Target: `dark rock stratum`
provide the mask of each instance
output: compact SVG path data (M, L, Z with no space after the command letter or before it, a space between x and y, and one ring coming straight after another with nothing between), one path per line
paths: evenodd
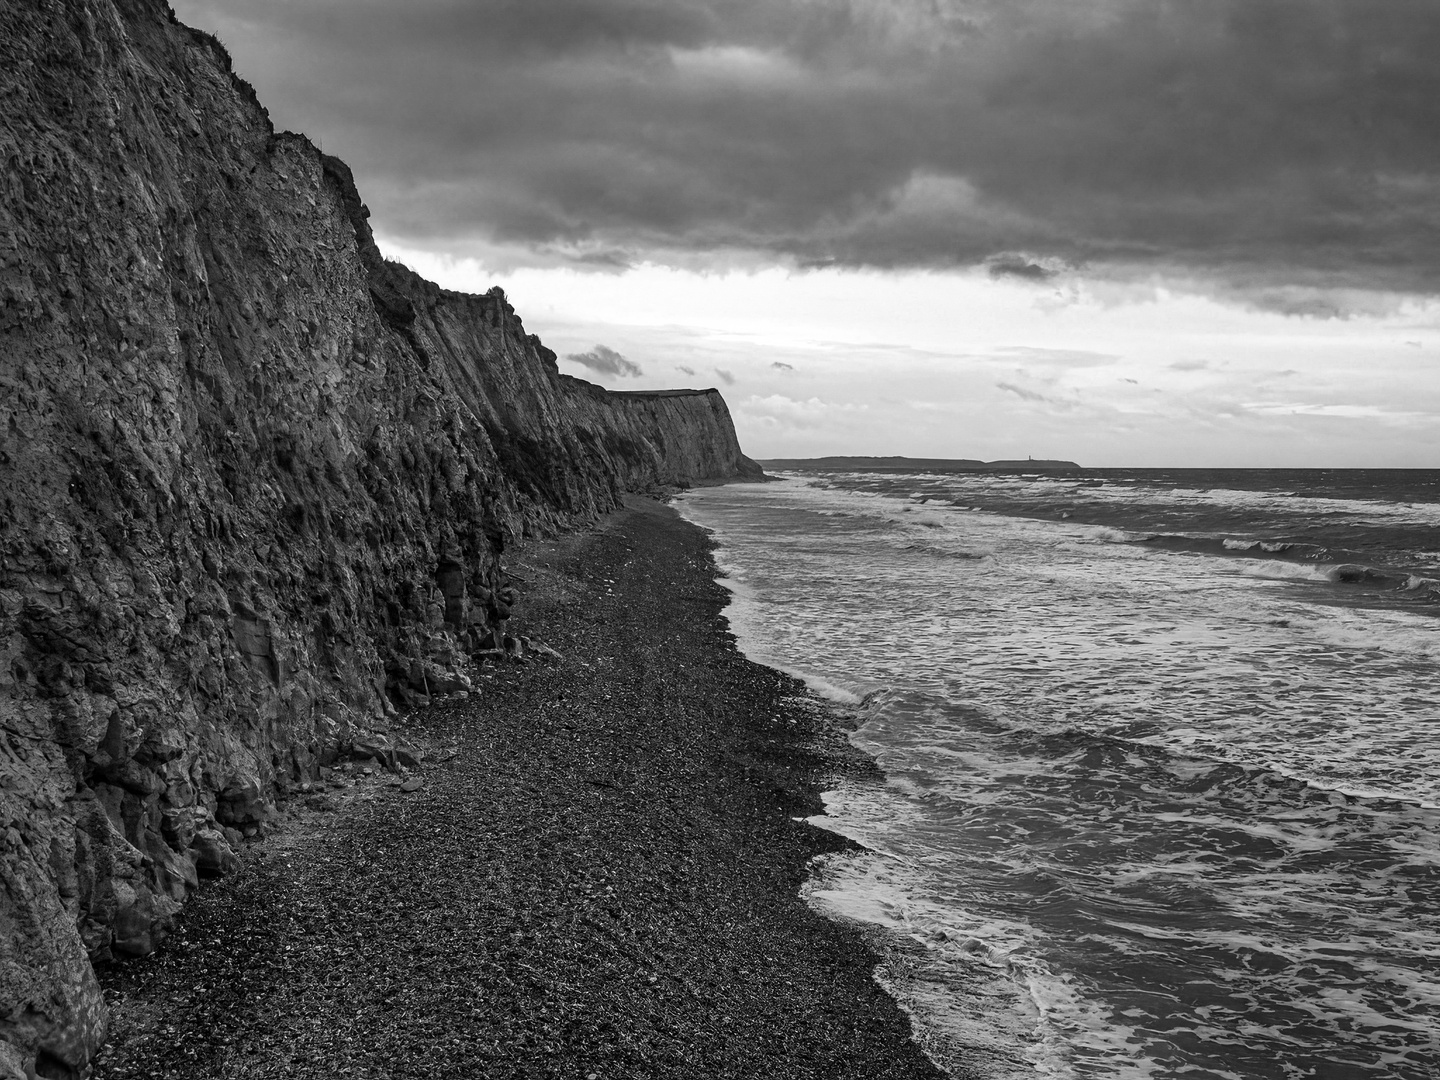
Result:
M380 256L349 170L298 134L278 133L215 39L177 23L163 0L0 0L0 614L0 1076L77 1076L104 1037L105 1011L91 962L151 951L198 880L234 865L236 837L257 831L291 789L438 675L462 669L470 652L493 643L511 602L500 558L507 541L584 524L615 505L624 491L760 472L741 452L717 391L615 394L563 375L496 288L482 297L447 292Z

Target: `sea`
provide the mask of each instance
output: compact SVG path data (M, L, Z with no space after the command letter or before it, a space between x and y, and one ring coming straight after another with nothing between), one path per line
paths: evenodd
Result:
M884 958L876 975L912 1015L920 1042L956 1077L1206 1080L1437 1080L1440 1060L1440 470L1075 470L1060 472L784 472L777 481L695 489L678 499L681 514L714 533L732 630L747 656L802 678L882 767L885 779L842 781L813 822L861 846L817 861L805 894L812 907L861 926Z

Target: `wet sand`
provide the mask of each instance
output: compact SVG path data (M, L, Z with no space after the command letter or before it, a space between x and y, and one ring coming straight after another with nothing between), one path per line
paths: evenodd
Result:
M875 958L854 930L815 916L797 897L809 858L846 842L793 819L820 811L818 794L837 774L874 769L807 700L798 682L740 657L720 615L724 602L704 534L652 500L635 500L592 533L528 544L508 561L521 594L511 632L541 638L563 657L488 669L475 695L409 713L394 734L431 749L408 794L387 773L341 782L249 851L243 871L202 890L161 952L102 972L114 1015L112 1040L96 1069L100 1077L457 1077L940 1078L911 1040L909 1021L872 978Z

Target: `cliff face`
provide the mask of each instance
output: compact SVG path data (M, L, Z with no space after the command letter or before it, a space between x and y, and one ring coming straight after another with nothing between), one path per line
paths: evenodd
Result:
M653 484L655 476L665 485L684 485L709 478L762 477L762 468L741 453L726 403L717 390L611 391L562 375L582 430L597 431L614 429L605 448L616 468L621 470L632 488Z
M759 473L740 452L723 401L715 391L617 395L563 376L496 289L479 298L446 292L379 257L348 169L298 136L277 133L214 39L176 24L162 0L0 0L0 488L0 1075L74 1076L103 1039L104 1011L89 962L150 951L197 880L230 867L239 836L256 832L287 792L360 732L437 682L458 685L471 652L500 641L509 599L499 558L508 540L592 520L627 489Z

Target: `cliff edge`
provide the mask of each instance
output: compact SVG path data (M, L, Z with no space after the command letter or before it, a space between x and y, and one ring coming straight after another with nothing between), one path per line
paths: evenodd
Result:
M178 24L162 0L0 0L0 445L0 1076L79 1076L104 1036L105 1012L90 963L150 952L197 881L231 868L241 838L256 834L297 785L396 710L440 687L462 686L473 655L503 648L511 594L500 562L507 542L591 521L629 490L760 473L740 451L724 401L715 390L619 395L563 375L497 289L478 297L445 291L380 256L349 170L296 134L278 133L215 39Z

